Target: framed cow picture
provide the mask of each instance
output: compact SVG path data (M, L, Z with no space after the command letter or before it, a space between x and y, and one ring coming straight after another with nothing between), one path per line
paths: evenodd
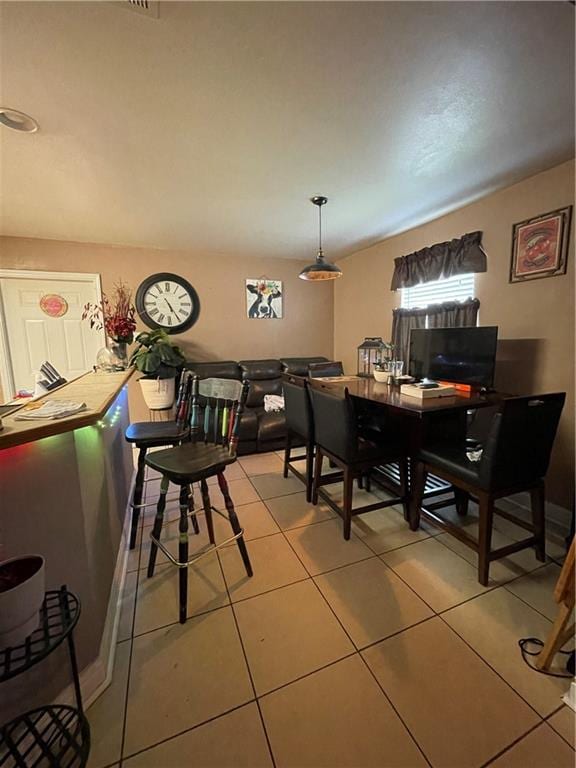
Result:
M523 282L535 279L566 274L572 206L564 208L541 215L514 225L512 247L510 274L509 282Z
M283 317L283 298L282 281L263 278L256 279L246 279L247 317L251 319L279 319Z

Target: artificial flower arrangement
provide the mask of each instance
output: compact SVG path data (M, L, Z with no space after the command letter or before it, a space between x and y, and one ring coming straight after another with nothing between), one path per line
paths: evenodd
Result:
M135 315L136 311L132 301L132 292L121 280L114 286L114 290L110 298L104 294L99 304L88 303L84 306L82 320L89 319L90 327L99 330L104 328L108 337L115 342L129 344L133 342L136 326Z

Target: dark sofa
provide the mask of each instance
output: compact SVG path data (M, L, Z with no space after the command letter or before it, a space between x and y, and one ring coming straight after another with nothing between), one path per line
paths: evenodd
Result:
M308 366L312 363L329 361L324 357L302 357L298 358L207 362L187 362L186 368L194 372L201 378L220 378L240 380L248 380L250 384L246 407L240 426L238 453L244 455L252 453L278 450L284 447L286 431L284 412L265 412L264 407L264 395L269 394L282 394L282 374L286 372L302 376L308 375Z

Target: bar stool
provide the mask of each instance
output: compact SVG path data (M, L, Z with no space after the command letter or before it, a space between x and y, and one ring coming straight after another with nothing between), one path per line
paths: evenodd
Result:
M189 435L188 419L190 410L191 379L189 375L184 374L181 379L176 405L176 419L171 421L145 422L138 422L129 425L125 433L126 441L136 446L139 450L137 464L137 470L131 504L132 511L129 548L134 549L136 541L138 525L141 510L154 504L142 503L146 465L145 460L148 451L153 448L176 446ZM194 521L196 529L198 523Z
M314 422L307 378L285 373L282 378L285 407L286 429L286 438L284 460L283 476L287 479L289 470L306 485L306 501L311 502L312 494L314 451L315 442L314 435ZM291 454L294 438L305 444L305 456L298 455L292 458ZM291 462L302 460L306 461L305 475L301 473Z
M343 397L340 393L329 392L322 388L322 383L312 381L310 390L314 416L316 448L312 503L317 504L319 495L335 511L343 518L343 533L346 540L350 539L352 516L398 504L405 506L405 518L408 514L407 460L404 448L393 436L382 433L378 435L379 442L365 438L359 431L356 412L346 387ZM352 510L353 481L375 468L396 461L400 468L400 496ZM320 487L338 481L342 476L322 475L321 470L324 455L343 471L343 507L339 507L327 494L321 492Z
M201 382L196 375L192 381L192 392L189 442L183 442L179 446L149 454L145 460L146 465L162 474L160 493L153 528L150 535L151 543L147 575L153 577L158 549L179 569L179 623L185 623L187 618L187 566L236 540L248 577L254 574L244 539L244 532L240 525L224 474L226 467L236 461L239 425L248 394L249 383L223 379L206 379ZM188 519L193 501L188 489L196 482L200 484L210 546L189 558ZM160 540L169 482L180 486L180 507L178 557L174 556ZM217 545L215 538L212 511L229 520L233 535ZM213 476L217 477L219 487L224 499L226 514L212 505L207 480Z
M495 416L480 460L475 462L468 459L465 442L447 441L421 450L415 463L409 526L415 531L419 526L423 494L427 476L429 472L449 482L464 495L464 505L470 496L479 502L479 540L427 509L427 514L436 524L456 537L478 554L478 582L488 586L490 562L529 547L534 547L537 560L545 562L545 487L544 482L557 429L565 398L565 393L541 395L506 399ZM532 533L527 539L492 550L491 545L493 517L496 513ZM532 525L505 511L495 509L495 500L528 490L531 497Z

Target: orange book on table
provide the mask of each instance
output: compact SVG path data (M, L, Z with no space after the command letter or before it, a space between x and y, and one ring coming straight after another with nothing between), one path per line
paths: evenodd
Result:
M451 386L456 390L460 392L464 392L469 394L472 393L473 389L472 385L465 384L452 382L443 380L438 380L438 383L442 385Z

